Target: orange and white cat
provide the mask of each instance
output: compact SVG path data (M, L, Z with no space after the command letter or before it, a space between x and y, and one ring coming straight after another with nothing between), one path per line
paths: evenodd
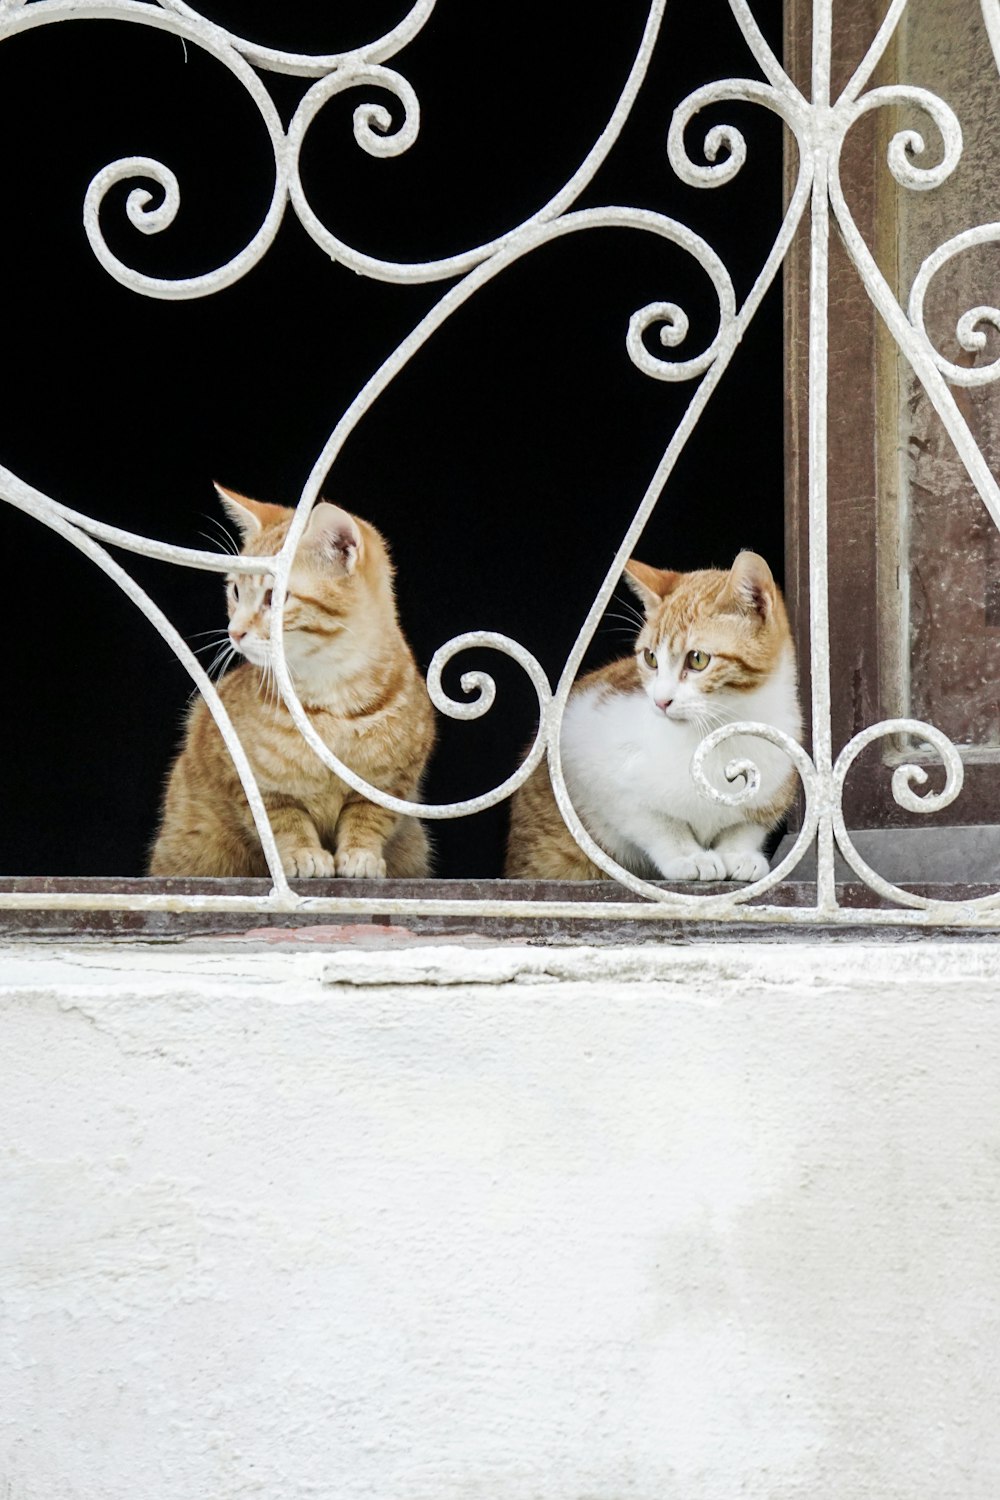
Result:
M700 794L690 775L692 755L706 734L724 724L744 720L762 721L799 740L802 728L793 643L783 602L766 562L753 552L742 552L730 571L670 572L629 560L625 577L643 604L645 617L632 654L586 676L574 685L562 724L562 763L571 800L592 838L628 870L647 879L756 881L769 870L762 846L793 800L796 781L787 755L777 746L750 736L728 740L708 756L705 770L714 785L725 788L723 769L731 759L746 757L759 767L762 782L754 799L738 808L721 806ZM505 874L510 878L607 879L576 844L561 818L544 762L513 798Z
M435 740L434 714L425 685L397 621L392 568L385 541L372 525L322 500L313 508L290 574L283 620L286 658L298 694L316 732L341 760L373 785L408 801L419 798L421 779ZM422 877L429 873L428 841L420 821L385 811L346 786L307 746L273 685L270 631L272 578L241 573L228 578L229 641L245 660L222 679L218 689L257 778L287 876ZM149 869L152 875L259 876L267 874L262 849L234 765L204 701L199 696L189 712L184 743L170 773ZM280 548L294 512L287 507L260 503L217 486L222 503L242 534L243 556L274 555Z

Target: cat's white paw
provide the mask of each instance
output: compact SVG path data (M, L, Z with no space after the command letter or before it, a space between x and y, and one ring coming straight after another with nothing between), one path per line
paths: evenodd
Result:
M346 848L336 854L336 872L338 876L349 878L381 879L386 877L387 869L385 859L370 849L356 849Z
M770 867L766 856L758 851L731 852L724 856L726 871L726 878L737 881L754 882L768 873Z
M721 855L714 850L700 850L693 854L675 857L661 864L662 877L667 880L682 881L713 881L726 879L726 865Z
M302 847L284 855L282 860L286 876L299 878L332 877L336 872L334 856L326 848Z

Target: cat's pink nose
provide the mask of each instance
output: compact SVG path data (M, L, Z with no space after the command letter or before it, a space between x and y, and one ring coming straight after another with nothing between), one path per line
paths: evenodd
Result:
M238 629L230 627L228 633L234 645L239 645L248 633L246 629Z
M656 699L656 706L665 713L671 707L673 700L672 698L662 699Z

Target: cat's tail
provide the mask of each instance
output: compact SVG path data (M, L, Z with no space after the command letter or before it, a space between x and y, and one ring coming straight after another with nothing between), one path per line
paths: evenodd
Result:
M428 879L433 873L433 850L424 825L415 817L405 816L400 818L385 846L384 852L387 878Z

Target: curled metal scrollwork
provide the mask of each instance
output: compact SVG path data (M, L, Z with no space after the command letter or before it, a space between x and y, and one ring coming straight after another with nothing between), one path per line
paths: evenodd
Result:
M807 108L790 82L782 89L750 79L740 79L705 85L688 96L675 110L668 132L668 155L672 168L681 180L693 187L718 187L729 183L737 176L747 160L747 144L742 132L732 124L716 124L707 131L703 144L703 151L708 163L697 163L689 154L686 143L688 128L697 115L708 106L721 103L750 102L761 104L784 120L801 144L808 116Z
M761 894L787 878L797 866L814 840L820 816L816 768L810 756L798 742L774 726L754 721L740 721L715 728L698 746L692 760L691 775L701 794L717 804L738 808L750 802L759 790L761 778L759 767L746 753L725 763L723 773L728 786L724 788L714 785L708 774L707 759L731 739L758 738L776 747L787 756L800 780L804 796L804 810L801 824L793 843L783 859L759 881L747 887L745 897Z
M472 632L459 635L438 649L432 660L427 677L428 690L435 707L450 718L468 721L484 716L494 704L496 693L495 680L485 671L466 672L460 680L463 692L476 695L470 701L454 700L443 688L442 675L444 669L459 652L474 648L494 649L514 660L525 672L535 689L539 710L539 721L534 743L519 767L498 786L478 796L451 803L429 804L395 797L366 781L337 757L316 732L297 695L286 661L280 625L271 638L276 648L275 673L282 697L297 727L318 758L345 783L376 804L396 813L434 820L467 816L499 804L513 794L530 776L543 757L550 730L552 691L543 669L535 657L512 638L493 632ZM289 562L287 555L275 570L275 598L278 609L283 598Z
M703 739L695 751L691 763L692 778L701 794L718 805L737 809L751 802L760 791L761 775L758 765L745 753L721 766L712 766L713 771L722 770L727 786L723 789L710 779L706 762L723 745L732 739L759 738L782 751L797 769L805 785L814 772L811 761L800 745L786 733L771 725L754 721L736 721L716 728Z
M111 164L95 175L87 190L84 212L85 229L96 258L114 279L130 289L163 300L182 300L201 297L235 283L265 255L277 233L283 213L286 183L283 171L279 168L270 208L263 224L249 244L225 265L198 277L186 278L160 278L147 275L127 265L112 252L105 239L100 224L101 205L109 190L118 183L141 177L150 178L160 186L163 196L158 205L146 188L134 188L128 195L126 209L129 220L142 234L156 234L169 227L174 220L180 203L180 190L175 174L165 165L151 158L131 157Z
M731 336L736 314L735 295L727 272L721 261L712 255L710 260L699 257L702 266L709 274L719 301L720 321L715 337L703 352L687 359L669 360L653 355L645 346L643 335L654 327L659 327L659 341L665 349L679 348L687 338L690 327L688 315L678 304L668 301L649 304L633 313L630 319L626 339L627 351L632 362L646 374L656 379L673 383L687 381L705 373L717 358Z
M340 242L327 232L309 208L300 179L298 163L306 132L328 100L349 89L368 87L389 92L402 106L403 120L399 127L395 129L392 115L383 105L376 103L361 104L355 109L353 118L355 139L360 147L372 156L386 158L400 155L411 147L418 135L420 119L419 101L411 85L400 73L384 66L366 65L324 77L311 86L302 99L289 126L288 139L292 165L293 201L304 224L303 207L316 227L307 226L319 245L330 254L342 249Z
M955 801L963 788L964 766L957 749L944 733L931 724L908 718L896 718L873 725L854 736L839 754L833 770L834 801L833 808L833 829L838 846L852 868L866 884L892 902L915 907L930 907L936 903L907 891L882 878L860 855L847 829L843 813L843 797L846 778L857 758L867 746L881 739L904 736L918 738L931 746L940 758L946 773L945 786L939 791L917 795L914 786L926 786L928 779L927 772L917 763L903 763L894 769L891 780L892 793L897 804L912 813L929 814L941 811Z
M820 813L815 765L805 750L795 741L774 726L748 721L733 722L716 729L699 744L692 759L691 773L700 792L710 800L737 809L753 796L759 787L759 769L746 755L726 763L723 773L727 779L745 781L743 786L722 791L705 775L705 762L724 742L735 737L759 737L783 751L800 778L804 794L804 812L802 824L793 843L783 859L758 880L723 894L670 891L625 869L593 839L581 821L570 796L562 766L559 732L566 698L558 695L554 704L549 753L549 768L554 794L562 816L575 841L596 866L635 893L678 915L716 915L753 901L787 878L803 857L815 839Z
M995 222L979 226L952 237L924 260L914 280L909 301L909 318L914 327L923 338L936 366L951 384L969 387L984 385L1000 378L1000 354L987 363L979 366L958 365L944 357L934 347L927 332L925 320L925 301L932 279L943 266L959 255L979 246L1000 243L1000 223ZM986 326L1000 331L1000 308L990 305L980 305L965 312L957 321L956 336L960 347L973 354L983 351L987 344Z
M920 131L909 128L896 132L889 143L887 158L889 167L896 181L902 186L915 191L930 191L942 185L957 167L962 155L963 143L961 125L953 109L938 96L923 88L907 85L890 85L872 90L857 101L844 97L835 110L841 139L862 115L879 108L907 103L916 106L932 120L940 136L942 150L940 160L930 165L922 165L917 159L930 149Z
M174 11L133 0L43 0L0 11L0 41L44 26L68 20L111 19L171 33L208 51L236 77L256 106L269 137L275 162L275 178L271 201L261 227L241 252L225 265L201 276L174 279L149 276L126 265L109 249L100 225L101 206L111 187L142 176L155 182L163 196L157 204L145 188L134 188L127 198L126 211L131 225L145 235L161 232L174 222L180 201L180 188L175 174L163 163L143 155L123 158L98 171L88 187L84 204L84 227L95 255L108 274L127 288L155 298L173 300L204 296L233 284L265 255L276 235L288 200L285 134L280 117L269 93L252 67L225 39L225 34L187 6Z
M291 202L305 229L325 252L360 274L388 282L428 283L465 274L516 243L525 232L554 222L568 211L593 179L620 134L647 71L664 10L665 0L652 0L639 48L612 115L583 162L556 194L526 219L489 241L449 256L423 262L394 261L374 256L348 245L320 220L310 204L302 184L299 163L304 138L323 103L346 88L366 84L387 88L403 104L404 122L397 132L390 131L391 119L381 105L362 106L355 116L355 135L363 149L376 156L399 155L410 147L419 129L419 103L410 85L396 72L374 69L369 59L319 81L303 98L290 125L288 136Z

